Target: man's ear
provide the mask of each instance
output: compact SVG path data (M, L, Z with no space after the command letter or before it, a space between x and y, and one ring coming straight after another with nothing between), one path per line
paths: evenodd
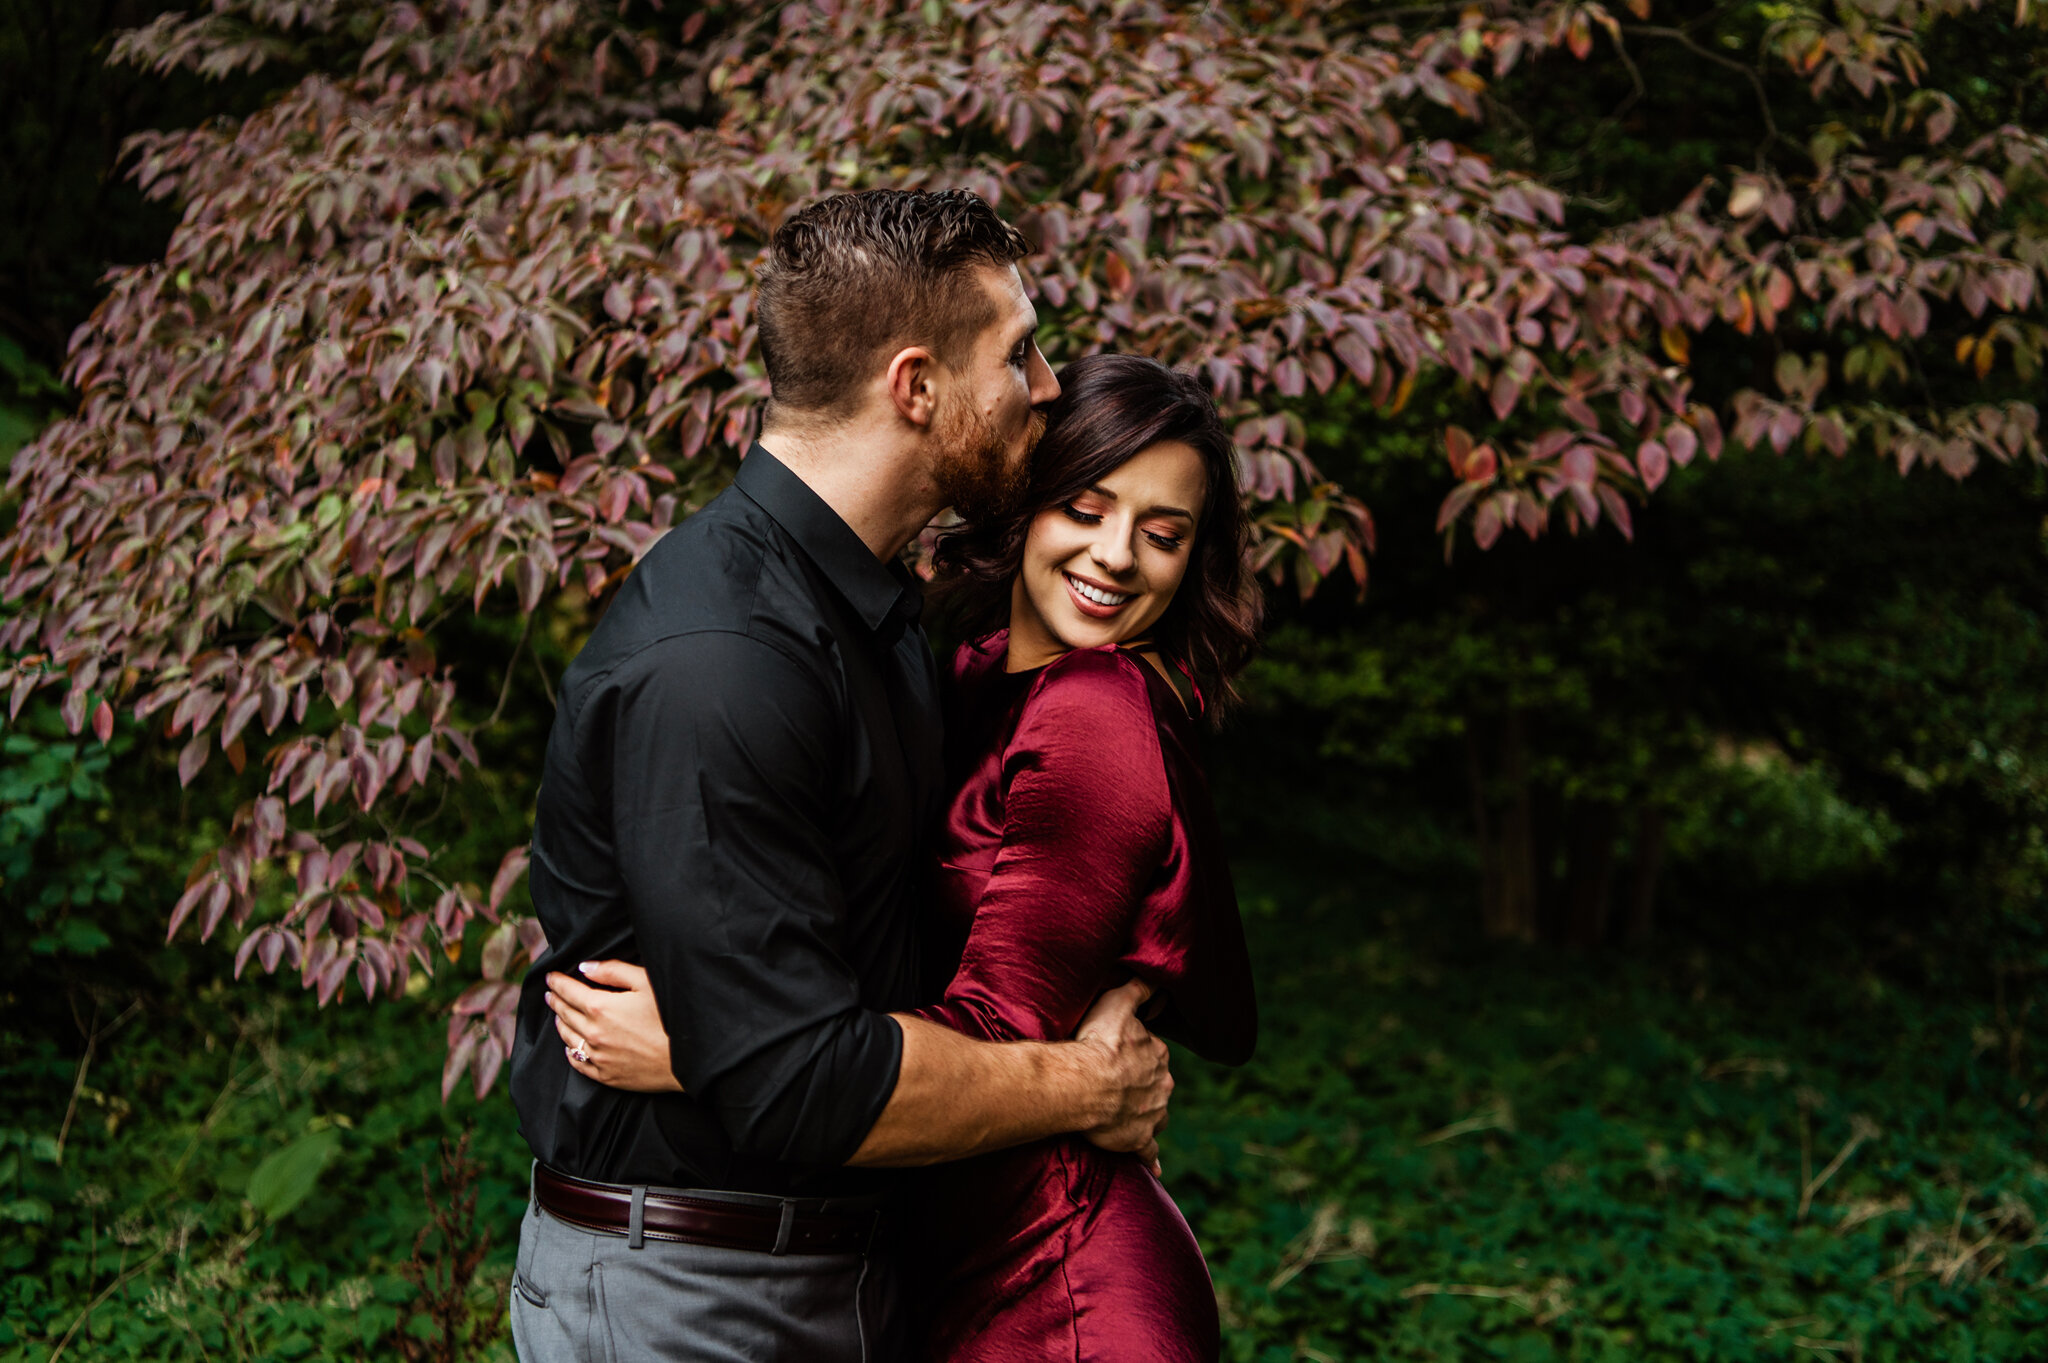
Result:
M939 367L932 353L925 347L913 346L899 351L891 360L886 373L886 387L894 408L904 420L921 427L929 426L934 419L938 398Z

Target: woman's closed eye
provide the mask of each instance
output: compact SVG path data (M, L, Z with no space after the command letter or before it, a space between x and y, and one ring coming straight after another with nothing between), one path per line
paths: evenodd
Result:
M1157 547L1164 551L1176 552L1185 544L1185 536L1170 532L1145 530L1146 537Z
M1071 520L1079 524L1091 526L1100 524L1103 519L1102 514L1087 511L1072 502L1068 502L1062 508L1063 513Z

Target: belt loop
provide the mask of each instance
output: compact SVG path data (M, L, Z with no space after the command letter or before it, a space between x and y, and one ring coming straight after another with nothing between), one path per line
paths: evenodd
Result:
M540 1162L536 1159L531 1162L529 1177L529 1193L530 1213L536 1220L540 1216L541 1210L537 1194L537 1172Z
M775 1243L771 1251L772 1256L783 1256L788 1253L794 1225L796 1206L794 1199L784 1198L781 1203L780 1220Z
M637 1250L642 1249L644 1242L644 1207L647 1190L646 1186L634 1186L632 1190L629 1216L628 1249Z

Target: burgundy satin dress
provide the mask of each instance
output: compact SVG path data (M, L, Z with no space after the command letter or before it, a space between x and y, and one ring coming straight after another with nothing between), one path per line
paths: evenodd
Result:
M1069 1038L1097 995L1135 975L1149 981L1161 1006L1150 1022L1157 1032L1216 1062L1243 1063L1254 1049L1256 1011L1243 932L1189 718L1177 693L1147 661L1112 648L1079 650L1031 672L1006 673L1004 632L956 654L948 733L955 793L943 832L930 948L939 962L959 961L943 1001L919 1012L967 1035L996 1040ZM1184 1217L1136 1156L1108 1154L1077 1136L1041 1142L925 1171L918 1182L907 1295L925 1308L925 1359L957 1363L1162 1360L1213 1363L1220 1349L1217 1310L1207 1267Z

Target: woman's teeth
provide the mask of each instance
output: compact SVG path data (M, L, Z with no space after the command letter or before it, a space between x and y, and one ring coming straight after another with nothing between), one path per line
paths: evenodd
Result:
M1078 594L1090 601L1103 606L1118 606L1132 599L1135 594L1118 594L1104 591L1070 574L1065 574L1067 580Z

